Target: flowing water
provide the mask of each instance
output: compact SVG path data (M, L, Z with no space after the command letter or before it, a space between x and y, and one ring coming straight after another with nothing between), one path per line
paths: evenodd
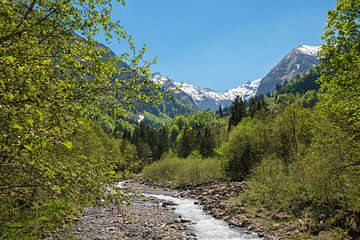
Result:
M259 237L255 233L245 230L247 229L234 228L230 228L224 220L216 219L209 214L203 211L200 206L196 205L194 200L190 199L173 197L164 195L146 194L149 196L177 204L178 205L170 206L175 208L174 213L178 215L181 215L182 219L189 220L194 223L187 226L187 231L196 235L199 240L249 240L247 239L257 240L264 239Z

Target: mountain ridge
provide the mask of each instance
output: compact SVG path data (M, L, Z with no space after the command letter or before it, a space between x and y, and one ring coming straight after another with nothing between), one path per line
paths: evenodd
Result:
M298 75L302 75L308 72L312 68L316 66L319 62L319 58L318 54L322 47L318 45L304 45L304 44L292 49L292 51L285 55L275 67L271 69L269 73L263 78L260 84L256 93L256 96L265 95L272 92L275 88L277 84L283 85L286 82L292 82Z
M213 111L218 110L220 106L229 106L235 98L237 96L241 96L244 100L248 100L249 98L254 96L265 95L272 92L275 88L277 84L283 85L286 81L291 83L298 75L302 75L306 73L313 67L318 64L319 60L318 53L322 47L318 45L307 45L303 44L295 48L283 57L277 65L264 77L253 81L249 81L237 87L221 92L208 88L199 87L187 82L176 81L158 72L153 73L150 80L161 85L162 92L163 91L175 90L173 94L178 104L190 105L191 107L203 110L209 109ZM97 47L109 50L108 56L115 56L115 53L110 50L106 45L99 43ZM122 62L119 65L120 68L126 68L128 67L126 63Z
M248 100L250 97L268 94L274 90L277 84L283 85L286 81L291 82L299 75L307 73L310 69L318 64L319 60L318 53L322 47L318 45L307 45L303 44L295 48L283 57L277 65L264 77L253 81L249 81L237 87L229 89L223 92L219 92L209 88L198 87L193 84L186 82L181 82L173 80L169 77L162 76L160 72L154 73L151 77L151 81L161 84L165 90L175 90L174 96L186 104L190 104L200 109L204 110L208 109L215 111L221 106L229 106L235 98L237 96L241 96L244 100Z
M176 89L175 94L174 92L175 97L182 99L187 98L187 102L195 104L198 108L203 109L209 109L215 111L221 106L229 106L236 96L240 96L246 100L251 97L255 95L257 88L260 83L261 79L258 79L254 81L250 81L235 88L230 89L223 92L218 92L212 89L199 87L187 82L181 82L175 81L168 77L163 76L157 72L152 75L151 79L153 82L161 84L164 88L168 90L172 90Z

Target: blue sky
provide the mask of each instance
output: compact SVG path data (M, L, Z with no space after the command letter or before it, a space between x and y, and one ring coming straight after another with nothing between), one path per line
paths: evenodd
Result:
M147 60L159 56L159 62L151 68L153 72L159 72L177 81L183 81L192 83L198 86L211 88L220 91L239 86L243 83L263 77L285 54L301 44L321 44L320 38L326 22L328 9L335 9L335 0L127 0L127 5L124 9L115 4L113 18L118 19L139 46L146 44L149 49L146 55ZM121 52L121 46L111 45L111 49L117 53Z

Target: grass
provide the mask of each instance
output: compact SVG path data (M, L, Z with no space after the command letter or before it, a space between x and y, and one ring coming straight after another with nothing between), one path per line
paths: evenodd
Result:
M157 182L165 183L174 187L179 186L189 185L196 184L213 180L221 179L225 178L225 176L222 164L220 160L213 158L203 159L197 154L192 154L186 159L177 157L173 154L166 154L162 159L147 166L145 166L141 174L142 178Z

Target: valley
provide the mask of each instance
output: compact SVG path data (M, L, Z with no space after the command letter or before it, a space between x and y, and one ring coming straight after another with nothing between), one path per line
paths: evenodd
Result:
M284 1L279 5L263 0L257 2L228 0L227 4L201 0L179 5L179 1L97 1L87 0L75 1L1 0L0 5L0 239L38 240L43 239L124 240L244 240L249 239L288 240L355 240L360 238L360 2L355 0L335 0L332 5L320 0ZM149 39L149 46L136 44L133 37ZM158 62L155 51L164 56L165 62ZM221 92L223 85L234 87ZM132 35L126 31L128 27L137 33ZM183 76L185 79L174 79L170 76ZM156 63L161 72L154 71Z

